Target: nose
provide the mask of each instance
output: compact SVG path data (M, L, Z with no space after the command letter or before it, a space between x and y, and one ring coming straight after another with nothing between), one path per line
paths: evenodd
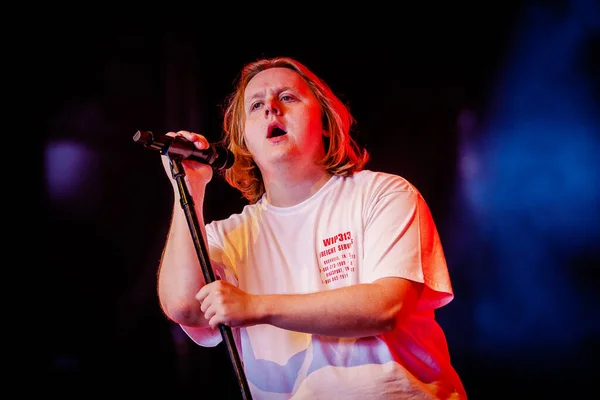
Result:
M271 100L266 103L265 108L265 116L267 117L271 114L280 115L281 113L280 107L277 105L276 101Z

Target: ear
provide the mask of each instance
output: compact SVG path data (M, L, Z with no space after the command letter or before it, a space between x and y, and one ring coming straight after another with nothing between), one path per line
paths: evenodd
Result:
M330 132L328 130L324 129L323 128L322 135L325 137L329 138L330 136Z

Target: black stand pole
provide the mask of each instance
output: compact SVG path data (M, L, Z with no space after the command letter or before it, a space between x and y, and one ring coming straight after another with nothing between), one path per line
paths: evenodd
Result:
M169 157L170 161L172 176L177 182L180 195L180 203L185 213L201 267L206 283L210 283L215 281L214 273L210 264L210 260L208 254L194 207L194 202L189 192L184 179L185 175L184 169L181 163L181 157ZM236 348L232 332L230 327L225 325L219 325L220 332L227 347L241 390L242 398L250 400L251 396L249 388L243 369L239 355Z

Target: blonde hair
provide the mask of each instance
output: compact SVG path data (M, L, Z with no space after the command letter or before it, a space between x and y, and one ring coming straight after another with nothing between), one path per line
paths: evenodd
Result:
M288 68L299 74L307 83L319 102L322 113L323 127L329 134L329 138L324 138L326 147L326 154L319 162L331 175L349 176L358 171L362 170L369 159L369 154L366 149L361 148L351 136L351 130L355 121L348 108L332 91L328 85L300 62L288 57L279 57L258 60L245 65L241 71L236 83L235 90L227 97L224 108L223 133L222 143L230 149L234 155L234 162L231 168L220 171L231 186L240 190L243 196L252 204L259 200L265 192L264 184L261 173L245 143L244 134L245 117L244 104L244 93L247 85L251 79L259 73L271 68Z

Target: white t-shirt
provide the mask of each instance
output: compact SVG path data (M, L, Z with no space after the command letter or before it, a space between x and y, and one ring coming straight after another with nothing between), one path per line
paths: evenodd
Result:
M365 170L348 177L333 177L315 194L300 204L285 208L274 207L265 197L224 220L214 221L206 226L210 260L217 278L225 279L251 294L291 294L308 293L370 282L385 277L400 277L423 283L425 287L418 302L417 311L390 333L356 339L338 338L288 331L269 325L259 325L234 330L245 373L254 399L446 399L466 398L460 379L451 365L445 336L434 317L434 310L451 302L453 294L442 246L428 206L416 188L403 178L396 175ZM183 330L199 345L213 347L222 341L220 330L182 326Z

